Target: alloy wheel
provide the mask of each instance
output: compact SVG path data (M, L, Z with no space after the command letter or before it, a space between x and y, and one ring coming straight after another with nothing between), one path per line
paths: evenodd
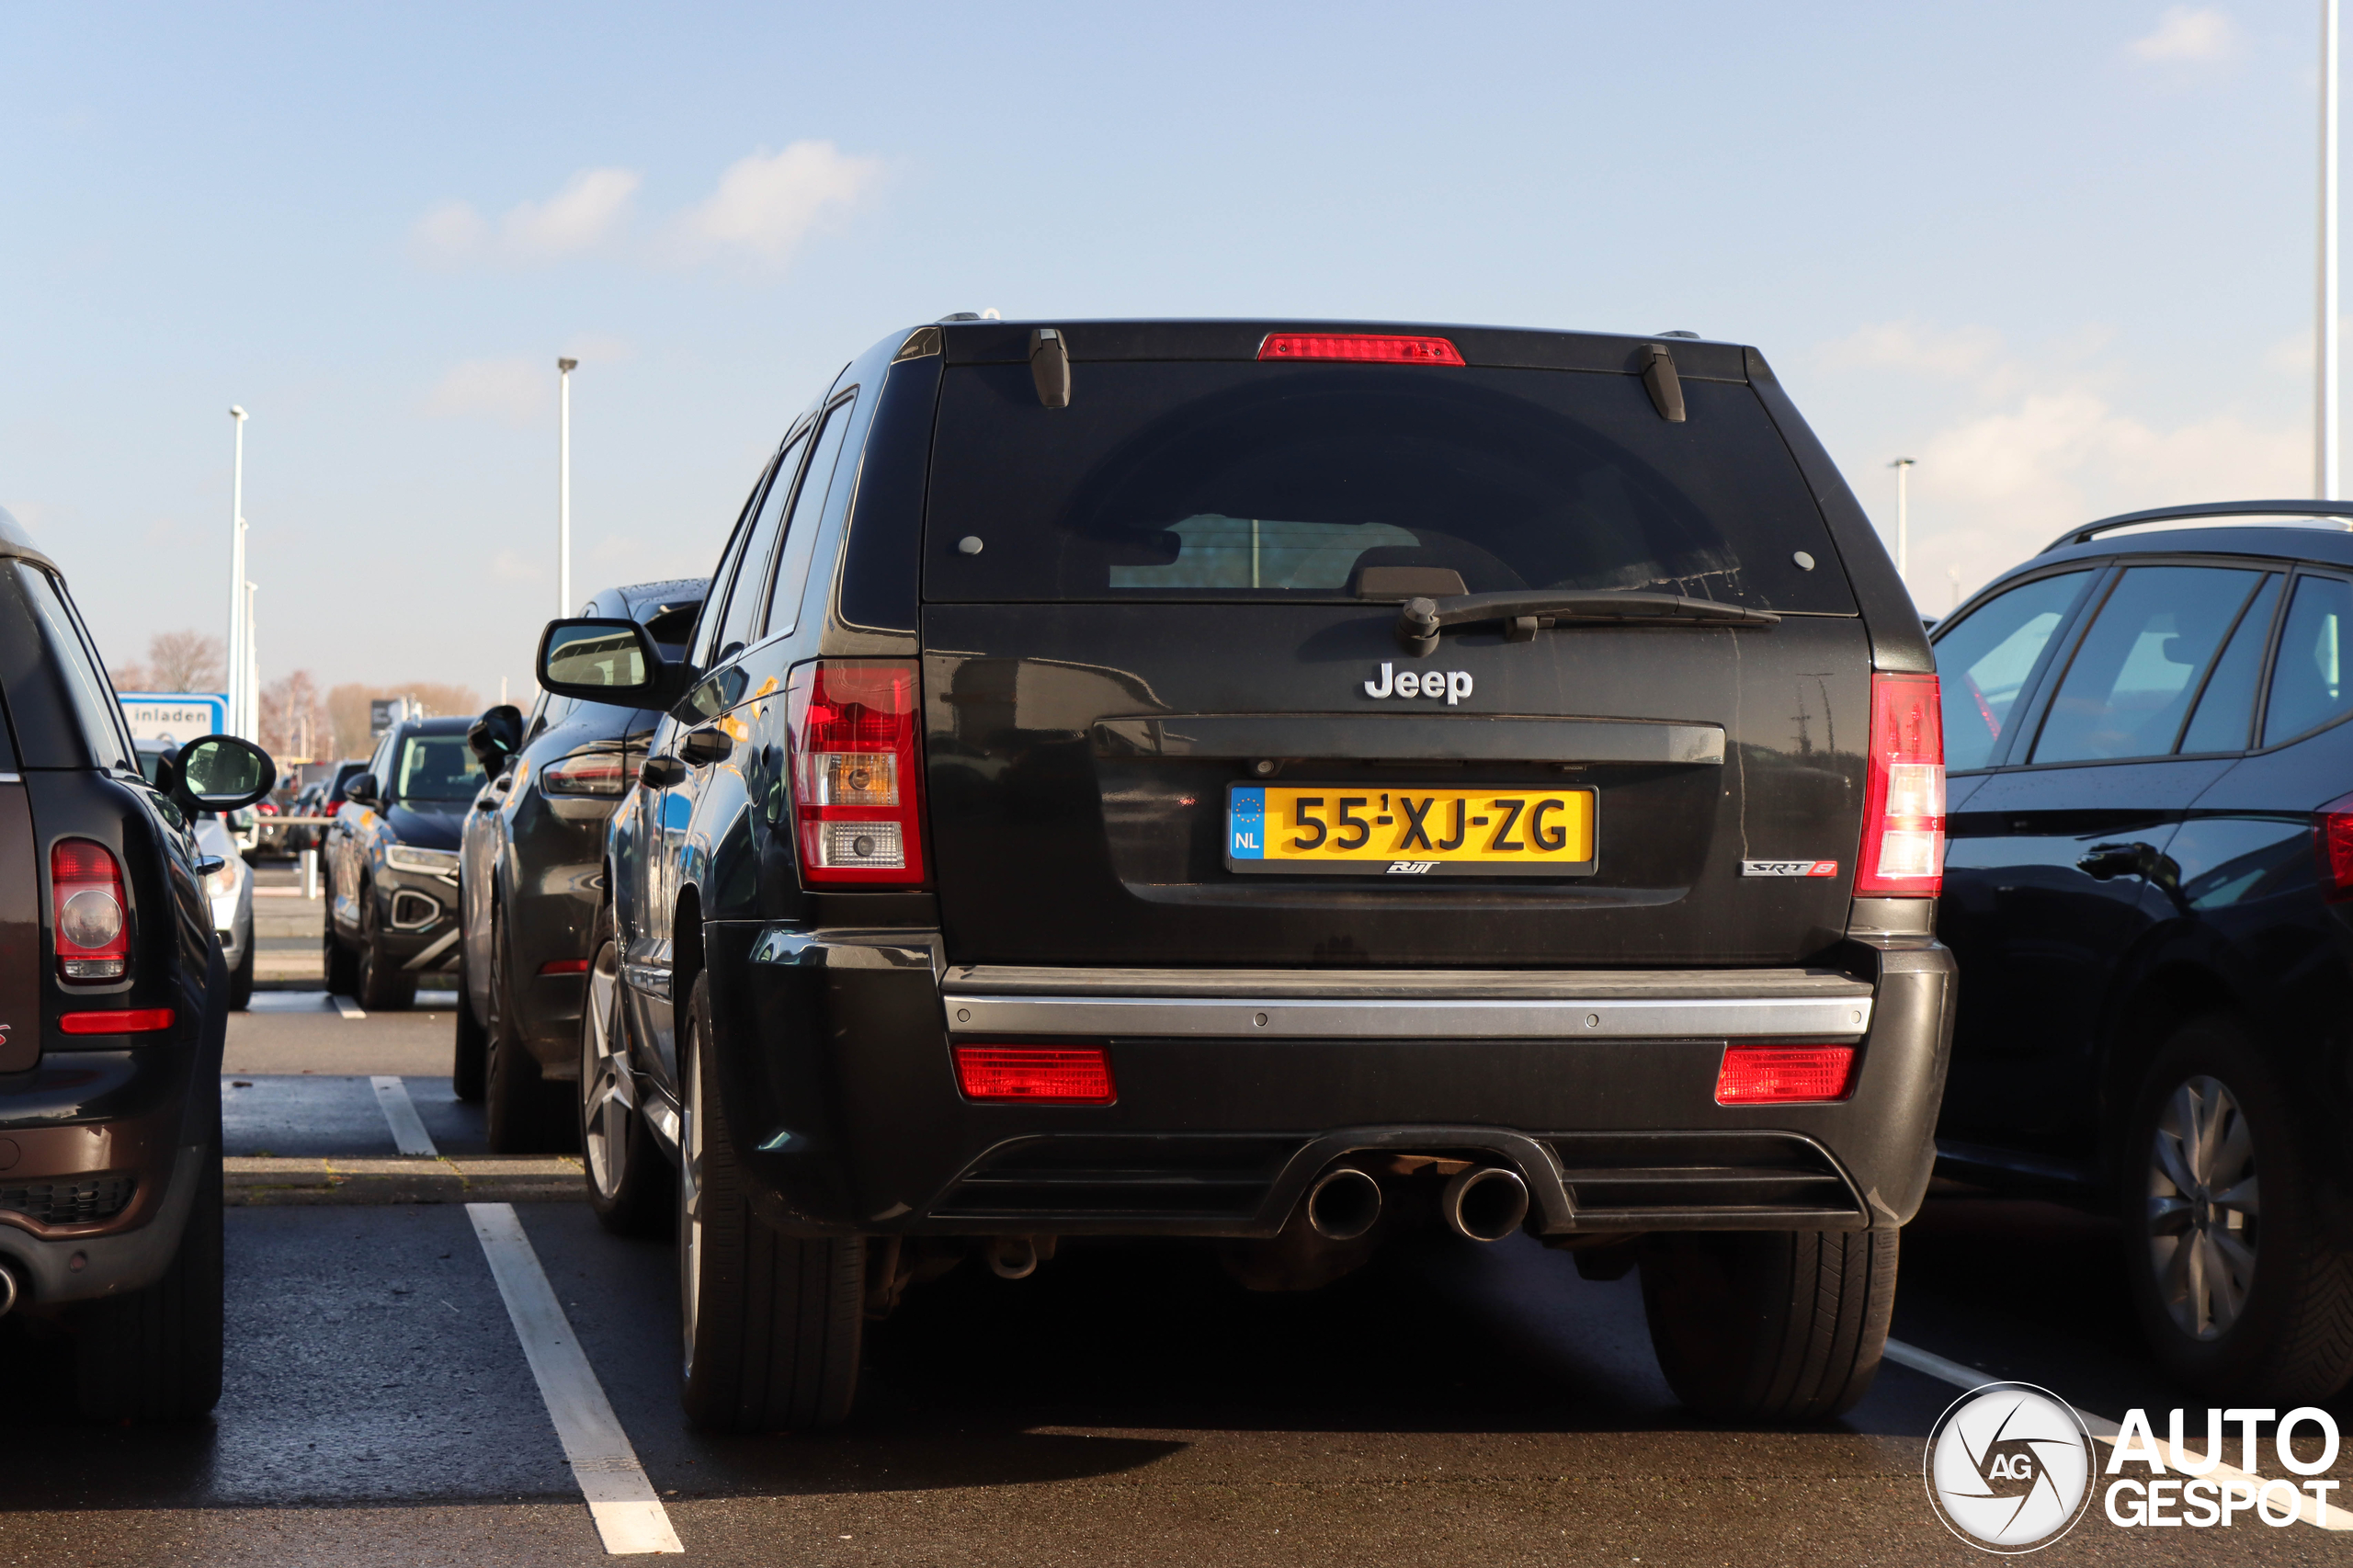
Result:
M599 1199L615 1201L627 1178L632 1108L626 1074L624 1026L620 1017L617 944L602 943L591 964L582 1017L582 1137L587 1172Z
M2259 1235L2259 1192L2252 1133L2243 1108L2227 1086L2210 1075L2190 1076L2174 1090L2157 1118L2148 1160L2147 1241L2160 1298L2178 1329L2194 1339L2209 1342L2226 1334L2240 1316L2253 1284Z

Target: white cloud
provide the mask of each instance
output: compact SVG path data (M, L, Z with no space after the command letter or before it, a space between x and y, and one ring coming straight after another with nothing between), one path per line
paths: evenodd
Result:
M1823 357L1833 365L1915 369L1949 379L1981 374L1995 359L2001 350L2001 335L1991 328L1967 326L1955 329L1937 329L1910 320L1870 325L1825 347Z
M497 551L491 562L491 573L495 579L510 582L530 582L541 580L546 574L542 566L527 560L516 550L507 547Z
M831 141L800 141L772 154L763 151L745 157L727 168L710 198L679 216L673 227L672 248L682 259L698 260L730 255L774 268L785 265L811 232L854 206L872 190L883 171L880 158L844 155Z
M2128 44L2128 53L2143 62L2207 62L2224 58L2236 51L2239 37L2236 26L2226 13L2216 7L2177 5L2166 9L2154 31Z
M503 358L467 360L451 369L426 396L423 411L438 417L487 417L516 427L540 422L551 399L556 373L551 359L544 361L511 357Z
M599 246L624 226L641 176L620 167L581 170L546 201L524 201L506 210L494 229L469 202L451 201L436 208L420 220L411 235L412 252L426 262L448 265L486 257L520 265L554 260Z

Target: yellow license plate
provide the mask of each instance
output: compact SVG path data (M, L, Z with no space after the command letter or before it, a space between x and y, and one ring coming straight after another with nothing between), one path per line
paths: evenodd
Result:
M1409 875L1589 875L1596 869L1597 792L1591 789L1455 789L1235 785L1228 790L1227 864L1232 871Z

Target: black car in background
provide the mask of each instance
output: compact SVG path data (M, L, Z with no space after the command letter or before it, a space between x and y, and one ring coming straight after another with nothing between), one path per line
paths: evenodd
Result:
M103 1421L200 1417L221 1394L223 1326L220 1076L230 983L205 882L226 863L199 846L190 826L202 812L231 812L262 797L277 777L269 757L244 741L204 736L157 758L154 779L144 776L115 695L58 571L5 511L0 515L0 1364L20 1389L33 1362L70 1357L78 1413Z
M2346 505L2289 500L2188 506L2114 517L2076 530L1989 586L1937 628L1950 797L1948 874L1938 928L1966 977L1938 1138L1944 1170L1961 1178L2112 1207L2123 1223L2131 1296L2149 1342L2170 1370L2221 1401L2286 1406L2325 1400L2353 1373L2353 541L2342 526L2262 526L2268 517L2353 518Z
M327 989L355 997L363 1009L400 1009L413 1003L421 975L454 966L458 954L458 851L462 820L487 775L465 741L469 717L410 719L385 733L365 768L345 785L345 802L328 827L324 859L325 910L324 940Z
M581 1063L580 1006L596 913L601 900L606 824L635 778L659 714L650 710L540 694L527 721L511 707L493 710L472 730L473 746L491 777L465 818L460 865L460 899L464 930L452 1082L461 1098L486 1098L487 1136L493 1152L510 1153L575 1147L578 1133L574 1088ZM707 589L704 579L683 579L609 588L588 601L582 615L631 619L643 626L666 658L681 658Z
M1875 1375L1893 1300L1898 1233L1928 1184L1953 992L1951 957L1931 936L1944 822L1936 674L1918 616L1854 497L1756 350L1729 344L1465 327L952 321L895 335L850 364L790 426L733 528L685 662L625 617L557 620L542 637L540 682L555 695L665 709L636 789L616 812L588 980L581 1096L593 1203L618 1226L656 1220L675 1180L688 1413L700 1424L767 1431L839 1420L855 1396L862 1322L965 1256L1018 1278L1073 1236L1206 1240L1251 1289L1313 1288L1419 1225L1484 1242L1527 1229L1603 1278L1640 1267L1652 1337L1669 1383L1693 1406L1736 1420L1813 1420L1849 1407Z

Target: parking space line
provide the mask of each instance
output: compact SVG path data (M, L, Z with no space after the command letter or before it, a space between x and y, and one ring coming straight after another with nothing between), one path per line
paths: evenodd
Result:
M575 1336L511 1204L470 1202L466 1207L563 1447L608 1554L681 1553L685 1550Z
M347 1019L361 1019L367 1017L365 1011L351 999L338 994L331 995L331 999L341 1017Z
M438 1149L427 1133L401 1076L375 1075L370 1080L376 1096L392 1135L398 1153L406 1156L438 1157Z
M1964 1390L2007 1381L1891 1338L1885 1342L1884 1358ZM2332 1508L2309 1494L2302 1494L2297 1516L2302 1522L2331 1531L2353 1531L2353 1509L2343 1506ZM2200 1478L2218 1483L2226 1490L2255 1498L2267 1479L2226 1464L2216 1464ZM2118 1422L2077 1408L2076 1413L2095 1440L2113 1447L2121 1430Z

